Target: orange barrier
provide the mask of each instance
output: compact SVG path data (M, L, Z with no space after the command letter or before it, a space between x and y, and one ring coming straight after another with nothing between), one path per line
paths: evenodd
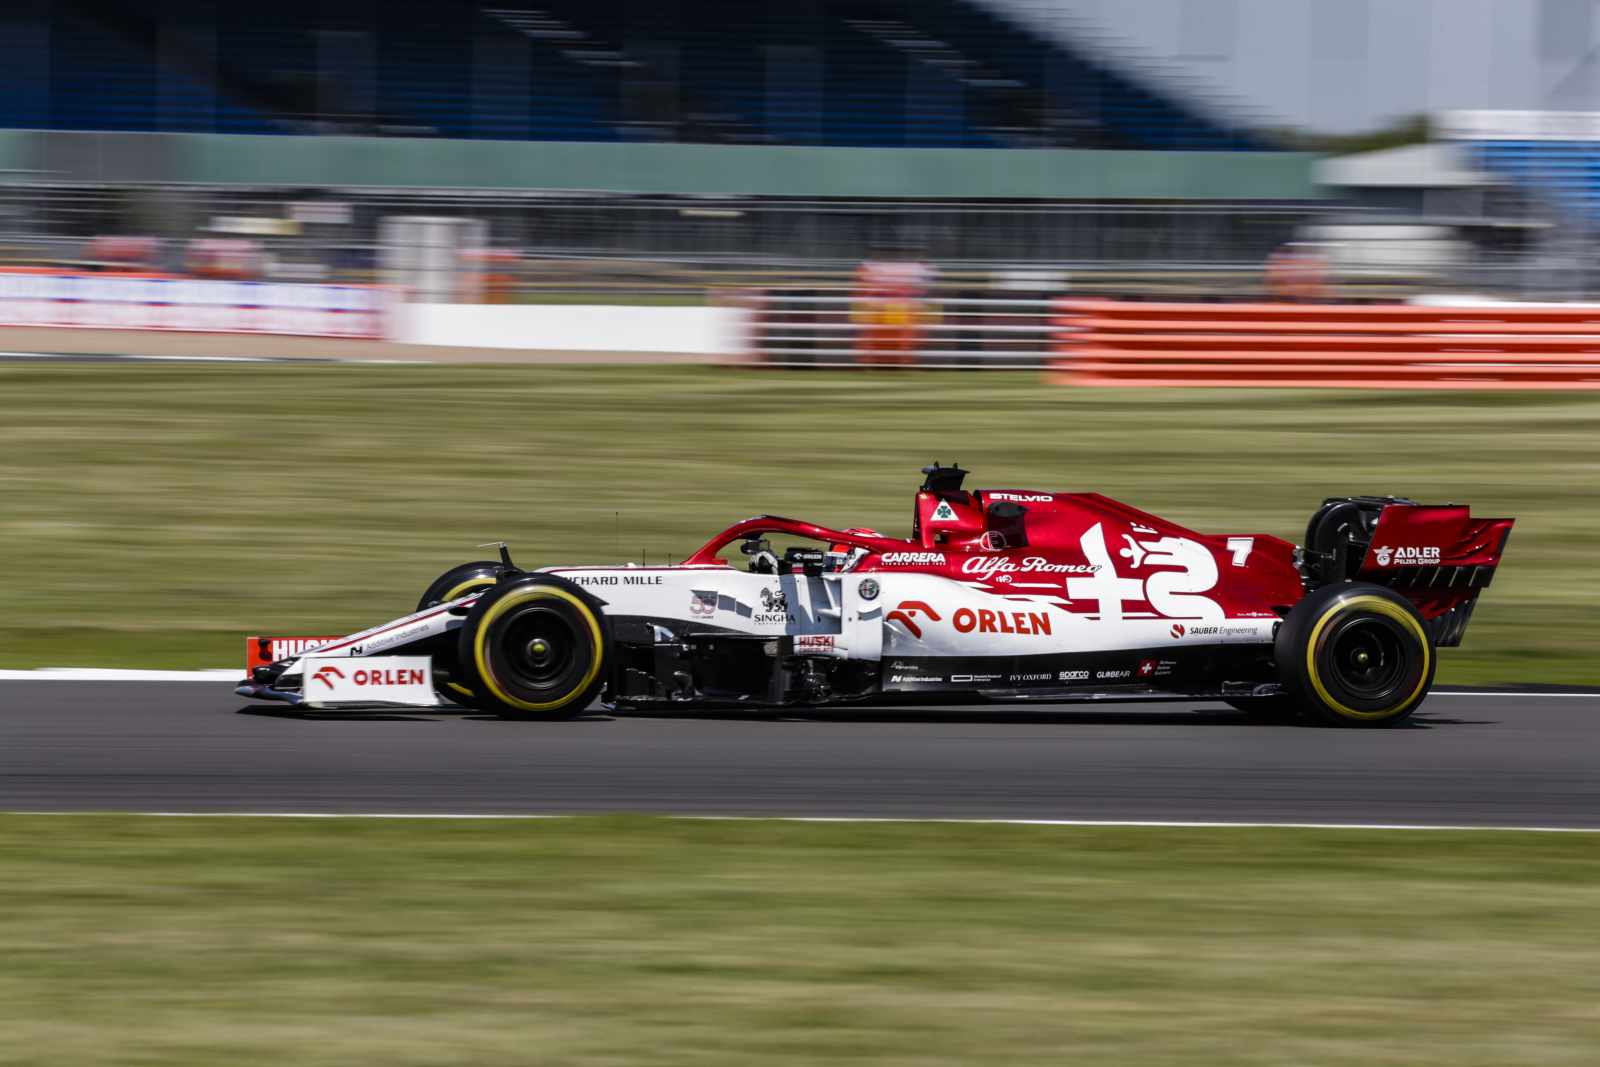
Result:
M1527 389L1600 388L1600 306L1438 307L1407 305L1237 304L1182 304L1065 299L1058 302L1052 380L1080 385L1213 386L1307 386L1377 388Z

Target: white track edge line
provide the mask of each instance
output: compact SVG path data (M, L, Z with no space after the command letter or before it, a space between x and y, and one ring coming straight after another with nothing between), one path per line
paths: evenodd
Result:
M106 681L129 682L197 681L218 682L243 678L243 668L223 668L200 670L155 670L75 667L45 667L30 669L0 669L0 680L21 681Z
M763 822L837 824L928 824L1022 826L1073 828L1234 829L1275 829L1365 831L1500 832L1598 834L1600 827L1505 825L1278 822L1246 821L1140 820L835 816L764 816L656 814L627 812L586 814L552 813L252 812L141 811L91 810L78 811L0 810L0 816L130 816L156 818L232 818L408 820L514 821L599 819L621 814L668 821Z
M1428 694L1428 699L1435 699L1466 696L1471 697L1554 697L1600 699L1600 693L1584 692L1515 691L1486 690L1478 691L1463 691L1437 691Z
M218 668L199 670L156 670L76 667L43 667L26 669L0 669L0 681L121 681L136 682L197 681L214 682L234 680L243 677L243 668ZM1429 699L1456 697L1522 697L1600 699L1600 692L1568 692L1489 690L1443 690L1430 693ZM1206 702L1202 697L1194 702Z

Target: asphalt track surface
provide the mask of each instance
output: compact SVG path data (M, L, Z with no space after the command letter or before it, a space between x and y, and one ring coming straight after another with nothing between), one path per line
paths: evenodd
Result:
M290 709L247 702L215 683L0 681L0 810L334 813L545 813L638 812L698 815L1215 821L1600 827L1600 695L1475 695L1435 692L1407 727L1384 730L1343 730L1255 724L1220 704L843 710L810 716L702 713L535 723L433 711L301 715Z

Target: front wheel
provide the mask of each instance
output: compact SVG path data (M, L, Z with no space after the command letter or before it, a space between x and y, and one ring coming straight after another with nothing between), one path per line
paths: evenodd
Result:
M1414 607L1405 598L1384 587L1362 583L1342 583L1315 590L1289 612L1275 639L1275 659L1285 693L1316 720L1339 726L1389 727L1407 718L1425 698L1434 677L1436 658L1434 645Z
M470 688L479 707L513 717L569 718L582 714L602 688L610 641L607 620L597 604L574 583L548 574L530 574L497 584L474 604L461 626L457 656L461 680Z
M501 561L485 560L461 564L446 571L432 582L420 596L416 610L420 612L436 605L449 602L493 586L506 569ZM471 689L461 681L459 669L448 663L435 661L434 686L437 695L448 702L469 707L475 704L475 696Z

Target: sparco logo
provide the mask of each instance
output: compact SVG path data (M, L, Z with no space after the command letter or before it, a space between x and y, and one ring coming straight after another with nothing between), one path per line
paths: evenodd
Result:
M917 617L919 613L936 622L943 618L925 602L912 600L902 602L885 616L885 622L898 621L915 637L921 639L922 633Z
M907 552L892 552L884 553L881 557L881 563L888 565L942 565L945 561L944 554L936 552Z

